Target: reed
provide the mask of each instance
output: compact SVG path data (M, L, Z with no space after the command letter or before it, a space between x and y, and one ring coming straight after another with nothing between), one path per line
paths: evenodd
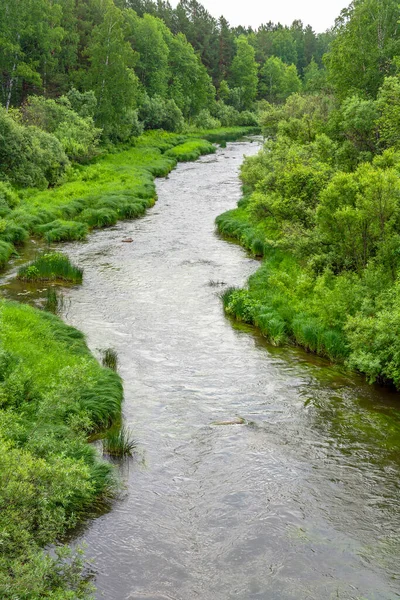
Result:
M74 283L81 283L83 278L83 270L72 264L69 258L62 253L54 252L41 255L31 263L20 268L18 272L18 279L29 282L42 281L64 281Z
M102 351L102 365L107 368L111 369L112 371L117 372L118 368L118 355L116 350L112 348L109 348Z
M114 429L109 430L103 440L103 449L104 453L110 456L118 458L132 457L135 449L137 448L137 444L133 437L131 430L123 425L118 430Z

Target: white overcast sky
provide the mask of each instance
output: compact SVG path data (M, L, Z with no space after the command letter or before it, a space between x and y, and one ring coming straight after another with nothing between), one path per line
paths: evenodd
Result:
M305 25L310 24L317 33L322 32L331 27L342 9L350 5L350 0L329 0L324 2L316 0L274 0L270 2L259 0L198 0L212 16L217 18L222 15L234 26L240 25L257 27L261 24L269 21L280 22L285 25L289 25L296 19L301 19ZM172 0L172 5L177 6L178 0Z

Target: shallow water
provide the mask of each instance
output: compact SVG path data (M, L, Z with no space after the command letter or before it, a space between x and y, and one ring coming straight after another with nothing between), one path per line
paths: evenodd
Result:
M256 153L258 144L241 141L195 163L181 164L168 178L158 181L159 202L144 218L93 234L87 243L63 246L85 271L84 286L68 289L65 319L85 332L92 350L113 346L118 352L126 393L124 412L127 424L134 430L141 455L123 468L127 489L112 511L92 521L77 541L87 543L87 556L95 561L97 598L109 600L231 600L314 600L362 598L385 600L400 598L399 423L399 395L365 385L361 379L338 372L327 363L295 349L273 349L249 328L234 326L224 315L218 293L227 285L242 285L258 265L238 246L219 239L214 230L214 217L235 205L241 194L237 173L244 155ZM215 425L239 417L246 419L242 425Z

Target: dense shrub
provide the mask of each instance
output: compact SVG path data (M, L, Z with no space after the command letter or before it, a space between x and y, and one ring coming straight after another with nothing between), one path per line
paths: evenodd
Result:
M145 129L162 129L173 132L181 132L184 127L184 121L181 109L179 109L174 100L167 100L157 95L151 98L146 96L139 110L139 119L143 122Z
M94 124L93 118L89 116L84 117L75 112L68 97L63 96L57 100L47 99L37 96L30 96L21 109L23 123L30 125L34 125L54 135L60 142L68 157L74 161L90 159L95 155L101 132ZM90 111L90 102L81 98L79 103L75 93L73 97L84 113Z
M14 121L4 109L0 107L0 152L1 176L14 184L24 187L36 187L43 188L57 183L68 167L69 161L59 140L54 136L34 126L24 126Z

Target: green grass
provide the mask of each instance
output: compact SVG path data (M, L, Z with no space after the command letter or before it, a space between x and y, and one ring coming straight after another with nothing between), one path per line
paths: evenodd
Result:
M83 278L83 270L73 265L67 256L60 253L53 252L40 255L38 258L29 264L21 267L18 272L18 279L31 282L38 281L64 281L74 283L81 283Z
M1 301L0 306L0 535L2 552L0 558L0 597L5 598L28 598L27 588L32 597L50 597L50 591L61 598L61 585L69 576L54 580L52 574L65 571L66 565L42 551L42 547L52 544L89 514L93 512L114 493L116 483L112 466L101 460L95 448L87 443L88 435L120 421L123 395L121 380L116 373L101 366L90 353L80 332L66 325L52 314L16 303ZM79 571L73 576L79 578Z
M344 362L350 353L344 329L345 313L334 322L328 317L329 303L320 296L317 278L307 270L303 268L295 258L289 254L275 249L269 238L265 225L253 221L246 209L246 203L241 201L241 207L223 214L216 218L217 229L222 236L236 240L256 257L263 257L264 261L256 273L250 278L246 289L230 288L223 293L222 299L225 312L236 319L254 326L274 345L292 344L300 346L306 350L328 358L334 362Z
M177 162L195 160L204 154L215 152L216 148L212 142L234 139L253 132L253 128L227 128L218 130L198 132L178 135L161 131L147 132L136 140L135 146L104 155L88 166L76 165L66 180L61 185L45 190L27 189L20 192L20 202L0 219L0 268L5 266L15 251L14 246L23 244L31 235L42 238L48 243L83 240L91 229L111 226L121 219L131 219L141 217L156 201L155 177L166 176L176 166Z
M216 147L212 143L205 140L197 139L193 139L178 145L165 152L165 156L171 157L181 162L196 161L201 155L210 154L216 152Z
M110 456L118 458L131 457L137 446L137 444L132 435L132 432L124 426L123 426L118 429L110 429L103 440L103 449L104 453Z

